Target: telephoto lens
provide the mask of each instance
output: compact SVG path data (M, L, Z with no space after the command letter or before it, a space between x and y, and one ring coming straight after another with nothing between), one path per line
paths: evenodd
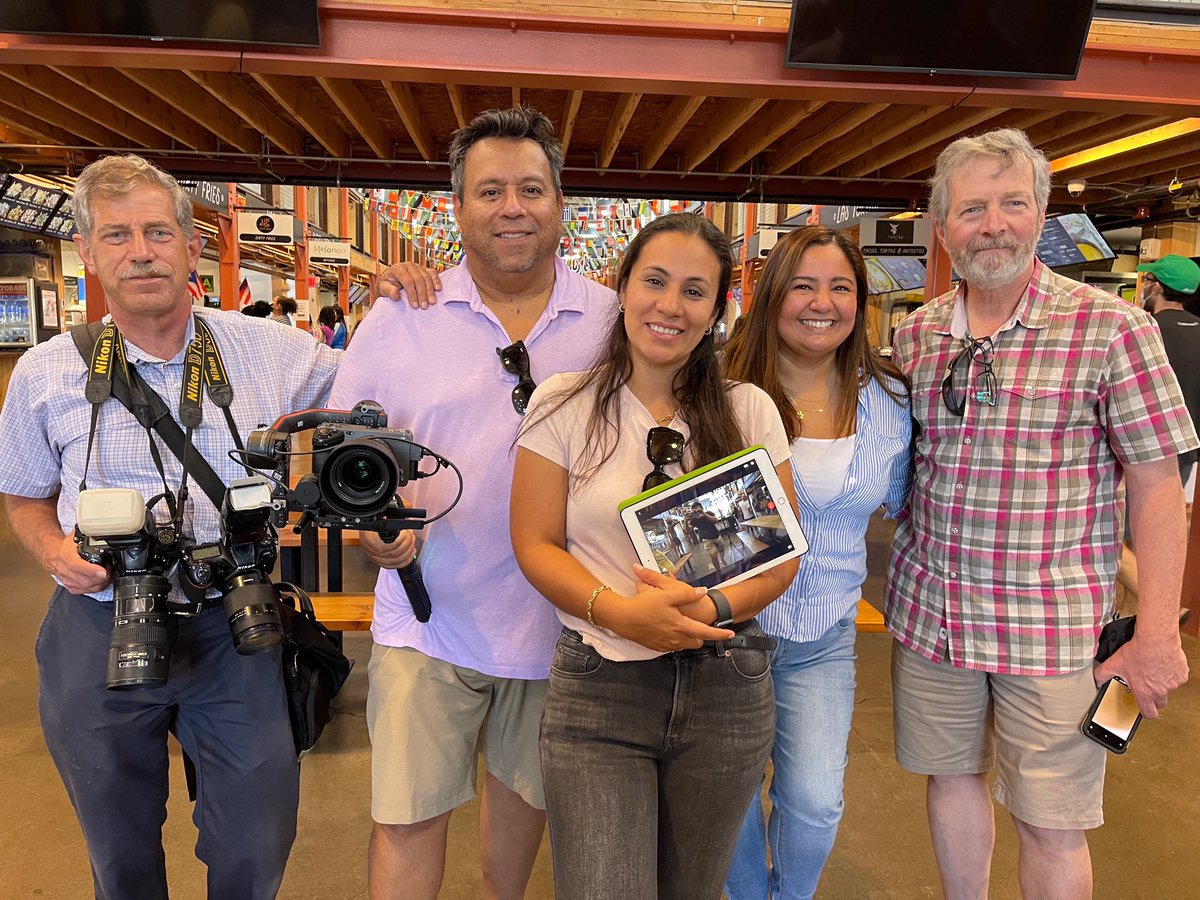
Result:
M109 689L120 690L160 686L166 683L170 666L170 653L178 634L178 623L167 607L171 587L168 579L161 575L142 573L118 577L114 589L114 616L108 659L106 684Z

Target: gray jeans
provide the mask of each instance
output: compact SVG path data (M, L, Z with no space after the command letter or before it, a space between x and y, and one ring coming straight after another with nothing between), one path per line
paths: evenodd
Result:
M775 712L768 651L759 649L703 649L673 653L648 661L616 662L605 660L573 631L564 630L555 652L542 721L540 743L557 897L567 900L627 900L631 898L718 900L740 826L760 781L774 738ZM754 623L741 633L762 634Z

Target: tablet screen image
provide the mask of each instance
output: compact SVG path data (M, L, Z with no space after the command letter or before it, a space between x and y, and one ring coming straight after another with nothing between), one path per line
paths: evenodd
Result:
M741 581L806 552L807 544L793 510L765 449L758 446L700 469L621 504L621 517L643 564L672 575L693 586L718 587Z

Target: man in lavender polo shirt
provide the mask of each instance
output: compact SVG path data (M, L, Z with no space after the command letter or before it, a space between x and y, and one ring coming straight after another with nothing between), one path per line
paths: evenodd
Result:
M365 532L362 541L368 558L381 566L375 601L368 715L373 751L373 831L369 854L370 897L436 898L444 870L447 827L453 809L475 796L478 744L483 737L487 765L479 820L485 897L521 898L539 846L545 819L537 745L540 714L553 647L560 628L552 608L523 578L513 557L509 536L509 499L515 438L532 384L519 376L522 341L533 381L585 367L616 312L613 292L570 271L556 254L561 240L561 149L548 119L532 109L486 111L457 133L450 149L454 209L462 234L466 261L442 275L436 304L421 312L401 303L377 303L359 328L333 386L332 405L346 409L362 398L382 403L392 426L410 428L418 441L451 460L463 471L463 497L452 512L427 528L415 543L409 531L390 545ZM413 482L403 490L405 501L434 515L451 504L458 484L451 474ZM395 570L412 561L417 546L433 612L428 623L417 622Z

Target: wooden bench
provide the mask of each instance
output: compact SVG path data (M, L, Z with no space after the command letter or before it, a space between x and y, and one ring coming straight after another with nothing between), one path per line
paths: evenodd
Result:
M342 631L366 631L370 629L372 619L374 596L371 592L356 593L344 592L313 592L311 596L317 617L329 630ZM856 631L866 633L880 633L886 631L882 614L864 600L860 600L856 621Z

